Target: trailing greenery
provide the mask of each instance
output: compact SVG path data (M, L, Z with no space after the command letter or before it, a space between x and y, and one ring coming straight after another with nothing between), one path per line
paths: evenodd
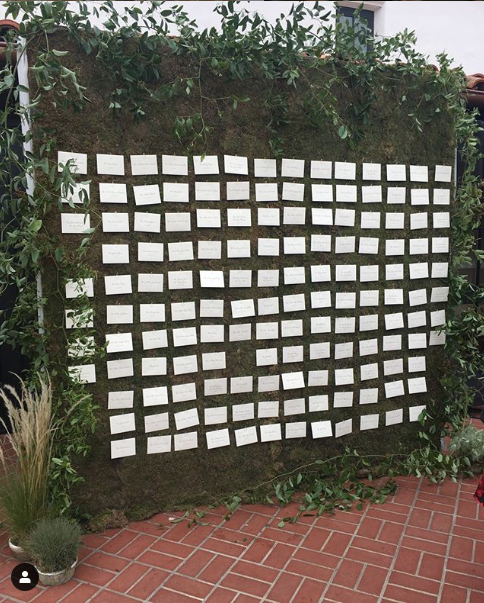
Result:
M453 68L445 54L438 57L438 71L429 66L425 57L416 51L414 34L407 31L385 39L369 39L366 29L355 29L339 23L332 27L330 14L317 1L310 9L303 3L295 4L287 17L282 16L272 25L260 15L241 10L234 1L222 3L215 9L221 21L220 29L199 31L182 6L167 7L163 2L141 2L119 14L114 1L97 3L77 2L75 13L66 2L5 2L8 17L20 20L21 47L11 35L6 52L6 65L0 74L0 93L8 95L7 109L0 114L1 132L0 185L7 189L0 199L0 219L4 225L0 245L0 281L2 288L13 285L19 292L12 312L1 317L0 342L16 346L32 361L32 381L38 369L48 367L56 389L54 413L60 422L55 436L50 477L50 496L59 510L69 511L71 488L81 480L73 465L76 456L89 454L88 437L96 423L96 407L82 385L68 377L68 360L60 351L73 342L94 333L85 327L66 332L61 318L48 331L39 320L47 297L39 295L34 275L54 266L58 276L57 298L65 305L64 288L67 279L79 280L94 275L84 261L90 242L89 234L75 250L65 248L43 223L50 209L60 204L62 193L80 179L67 165L61 173L51 158L56 143L54 133L39 127L42 102L79 112L89 107L88 92L76 72L66 66L66 51L50 47L49 36L61 27L88 57L107 66L112 82L112 95L106 101L114 116L128 110L136 121L145 118L150 101L196 98L198 111L175 116L172 134L186 145L187 152L204 152L212 126L208 116L214 113L220 118L252 101L247 94L213 97L203 87L208 74L242 82L256 75L266 84L267 127L274 156L281 156L285 147L281 127L288 124L288 91L297 88L310 125L331 124L338 136L353 145L358 141L380 93L396 90L395 82L405 76L409 89L394 100L410 117L417 132L436 117L443 102L453 118L457 141L467 168L456 194L457 202L452 218L451 293L446 329L448 364L442 378L446 399L422 418L421 447L407 457L362 458L354 450L328 461L312 464L260 487L262 492L273 486L277 502L286 503L297 490L305 490L300 511L328 511L359 500L379 500L394 489L393 474L427 475L432 479L454 478L470 464L468 458L443 456L433 440L461 427L473 392L468 379L483 374L484 289L472 286L459 271L475 259L484 259L476 248L473 232L482 217L479 183L472 173L478 158L475 117L466 111L462 96L463 72ZM29 52L31 81L29 104L20 104L19 93L28 91L15 83L19 63L12 60L15 50L19 58ZM186 57L186 70L167 83L163 77L165 56ZM89 310L89 299L83 295L67 305L81 313ZM339 85L351 90L351 102L342 105L335 92ZM19 125L11 125L14 117L31 121L31 129L25 135ZM105 19L104 29L91 25L90 15ZM21 156L20 148L31 141L35 152ZM371 478L388 476L389 482L373 487ZM230 512L242 500L239 492L228 503ZM308 68L325 76L317 80L308 80ZM419 102L406 106L408 96L417 96ZM357 118L348 124L347 111ZM30 188L30 178L35 176L36 188ZM360 475L367 474L367 482L361 482ZM92 353L102 357L102 349Z
M484 459L484 430L477 428L470 424L464 427L460 430L453 434L450 443L450 452L455 457L467 457L474 463L481 463Z
M76 561L80 544L81 531L78 523L63 517L59 517L52 519L44 519L40 520L32 531L27 541L26 549L37 568L44 573L50 573L62 571L69 568Z

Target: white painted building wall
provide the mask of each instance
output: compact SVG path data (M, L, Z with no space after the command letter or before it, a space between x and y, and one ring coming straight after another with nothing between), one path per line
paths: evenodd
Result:
M455 60L455 65L462 65L466 73L484 72L484 2L468 1L434 1L412 2L385 1L387 2L365 2L365 7L375 11L375 33L380 36L390 36L405 29L416 32L418 38L417 49L429 57L430 62L434 61L437 54L444 51ZM218 3L214 1L184 2L166 2L166 4L183 4L190 16L196 20L201 29L217 26L220 18L212 11ZM240 6L262 13L267 19L274 21L281 13L288 14L293 3L292 1L264 2L260 1L240 2ZM140 3L119 1L115 3L119 11L126 6ZM321 2L329 11L333 9L333 2ZM0 7L0 18L5 18L5 2ZM358 6L359 2L341 2L342 5ZM309 7L313 6L315 2L306 2ZM100 2L89 2L94 6Z

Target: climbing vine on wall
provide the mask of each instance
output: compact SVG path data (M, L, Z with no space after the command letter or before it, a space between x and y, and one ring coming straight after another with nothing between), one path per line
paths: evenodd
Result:
M423 419L422 446L409 457L361 458L355 450L329 461L301 468L273 483L277 500L285 503L297 489L305 488L305 509L329 510L337 504L370 498L378 500L392 489L391 475L398 472L424 474L436 479L456 475L469 463L441 455L434 441L438 430L442 436L461 425L473 393L469 379L483 373L484 290L473 286L461 275L460 269L474 259L484 259L475 246L474 231L482 217L479 183L472 173L478 158L475 117L467 112L462 98L463 74L443 55L438 56L438 70L428 65L426 58L415 50L415 35L407 30L390 38L372 39L364 26L355 28L333 21L333 13L317 3L296 3L288 15L270 23L258 14L241 9L236 2L223 2L215 10L220 20L220 28L200 31L182 6L168 6L161 2L139 2L119 13L114 1L91 4L58 2L7 2L7 16L20 21L20 41L11 33L7 37L5 66L0 73L0 94L7 96L6 109L0 113L2 153L0 159L2 237L0 243L0 287L15 286L19 294L13 310L0 318L0 342L19 347L31 363L31 379L40 368L48 369L56 384L56 412L60 418L77 402L56 436L51 484L53 501L64 512L71 507L70 489L81 479L75 469L75 457L88 454L88 434L95 428L96 408L83 386L70 380L64 351L69 340L91 336L89 329L75 329L67 335L61 319L47 328L39 321L46 299L38 290L36 275L54 266L58 278L56 294L63 301L64 282L94 276L83 260L91 242L89 234L76 249L68 249L43 226L48 211L60 203L61 194L78 180L68 164L61 173L51 158L56 134L39 126L44 101L75 112L89 108L89 95L78 74L67 66L68 52L51 47L51 35L61 28L86 56L105 65L112 80L112 95L105 100L115 119L130 113L133 120L144 120L151 102L187 98L196 99L197 111L175 116L172 135L185 145L187 152L204 153L212 125L207 116L215 113L219 118L252 101L248 94L213 97L205 87L207 76L222 76L241 83L255 76L264 83L267 130L273 155L282 156L284 146L283 126L288 125L288 92L297 89L308 121L314 127L330 124L339 137L353 146L360 138L380 93L397 90L395 82L405 76L409 88L394 101L409 115L417 132L433 120L444 103L454 122L456 138L467 167L456 193L457 203L452 219L451 302L446 325L449 366L442 379L446 394L441 406ZM168 56L185 57L186 70L166 82L163 63ZM18 66L25 55L29 57L30 90L17 85ZM374 489L361 486L360 474L390 477L390 483ZM342 86L351 92L351 103L342 107L335 90ZM69 307L87 312L90 300L82 295ZM31 121L30 130L24 131L14 118ZM105 22L101 29L91 24L91 14ZM20 149L32 141L34 152L21 155ZM30 92L30 102L21 104L20 94ZM236 494L228 504L231 510L240 498ZM406 108L409 95L419 98ZM309 70L322 77L308 78ZM35 178L35 189L29 186L30 178ZM102 357L103 348L92 351Z

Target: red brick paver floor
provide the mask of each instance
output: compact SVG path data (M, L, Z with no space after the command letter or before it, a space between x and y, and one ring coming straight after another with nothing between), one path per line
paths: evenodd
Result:
M345 603L401 602L420 603L484 603L484 510L472 500L477 479L456 483L446 482L438 486L413 477L400 477L398 492L384 504L367 506L362 511L338 512L333 516L303 517L298 523L279 528L277 523L297 507L282 508L260 505L243 505L227 523L223 521L224 508L212 510L201 520L205 525L188 526L186 522L174 524L171 515L161 513L148 520L134 523L125 528L85 536L75 579L63 586L49 589L39 587L28 593L21 593L12 586L9 575L16 562L9 557L4 534L0 554L0 601L60 602L64 603L150 601L166 603L225 602L247 603L260 601L290 603L330 602Z

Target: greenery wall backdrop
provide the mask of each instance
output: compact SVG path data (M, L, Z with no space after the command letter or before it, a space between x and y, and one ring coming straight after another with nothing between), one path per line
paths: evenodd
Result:
M464 75L443 54L436 69L414 50L414 35L407 32L382 40L370 40L366 30L330 25L330 15L318 4L300 3L273 25L227 1L216 8L222 19L221 29L199 32L182 7L165 7L162 2L146 2L119 15L114 2L103 2L91 9L106 17L105 30L90 26L87 3L79 2L75 13L63 2L8 2L11 18L21 18L22 45L17 55L28 54L31 104L21 106L15 79L19 62L11 60L15 42L10 40L0 88L12 100L2 114L2 175L7 190L2 196L3 237L0 243L0 272L3 286L14 284L20 292L14 309L1 320L0 341L20 346L32 363L32 380L39 369L48 369L56 386L56 410L58 418L79 401L57 434L51 480L51 497L60 510L92 515L111 508L139 517L164 508L225 500L232 511L244 495L258 499L274 492L283 503L299 488L307 493L301 507L322 511L365 498L381 499L392 487L395 472L428 474L433 480L455 475L471 463L440 454L440 437L463 422L472 393L466 382L483 368L479 344L484 328L481 304L484 294L460 277L457 269L476 256L473 233L482 213L479 185L471 173L477 157L474 117L466 112L461 96ZM199 449L162 455L145 455L145 435L138 435L138 456L110 460L107 391L112 388L105 375L106 299L101 275L111 273L101 260L102 229L95 162L95 153L134 154L231 154L244 156L429 165L431 181L436 164L453 165L456 145L460 145L468 167L451 205L451 300L446 319L447 346L434 348L428 356L427 393L408 397L397 407L427 403L426 419L335 439L285 441L242 448ZM87 153L92 198L83 205L91 217L92 232L83 239L60 234L60 190L80 179L67 168L57 173L57 150ZM91 335L96 336L97 383L87 386L72 382L66 371L72 360L65 354L70 340ZM64 308L94 309L95 329L65 331ZM65 301L64 282L90 276L95 277L95 297ZM381 397L377 408L357 407L330 411L332 421L394 409L396 404ZM238 366L240 376L253 352L253 341L227 347L227 366ZM135 352L135 405L137 434L143 434L140 358ZM11 112L32 118L32 126L28 134L6 126ZM255 257L240 261L240 268L279 267L278 257L272 263ZM23 163L13 149L26 139L34 142L34 150ZM197 289L170 293L171 301L191 301L202 296ZM359 481L359 476L387 475L389 483L374 488ZM150 295L135 293L123 303L150 303ZM40 270L44 293L39 300L34 277ZM304 285L280 289L279 294L306 292ZM130 232L129 243L148 240L146 234ZM25 192L29 175L37 180L33 195ZM296 226L291 234L301 236L315 228ZM21 165L21 175L9 179L12 164ZM141 332L133 327L135 350L140 348ZM176 23L178 36L168 36L168 25ZM217 400L217 405L233 404L233 396ZM37 309L44 309L45 321L39 326ZM311 413L311 421L326 418L325 413ZM256 226L249 235L254 242L259 234ZM312 26L302 25L305 16L313 19ZM251 401L263 400L264 394L253 394ZM127 175L128 190L137 181ZM335 256L329 253L324 259L335 264ZM405 350L384 359L408 355ZM193 269L181 261L177 269ZM160 183L156 176L142 183ZM167 233L164 242L179 239ZM382 254L373 263L386 264ZM304 369L317 368L305 360ZM112 234L109 243L122 242ZM200 409L211 402L197 401Z

